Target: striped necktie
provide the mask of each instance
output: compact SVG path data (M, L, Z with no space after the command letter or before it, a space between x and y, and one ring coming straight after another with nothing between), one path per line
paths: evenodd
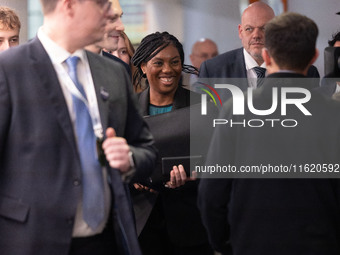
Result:
M254 69L257 75L257 88L261 86L262 86L262 83L263 85L265 75L266 69L261 67L255 67L252 69Z

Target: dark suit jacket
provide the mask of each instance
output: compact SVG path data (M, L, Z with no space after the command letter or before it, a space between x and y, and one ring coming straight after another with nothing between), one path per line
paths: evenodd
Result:
M221 83L233 84L239 87L242 91L246 91L249 86L248 84L246 67L244 57L243 48L240 48L221 54L211 59L204 61L201 65L199 75L199 81L213 86L213 84L223 84ZM313 88L319 87L319 78L320 76L318 71L315 66L311 66L308 71L307 78L316 78L311 80ZM231 93L223 89L216 89L223 102L227 100L231 97ZM200 86L197 82L194 87Z
M201 211L203 222L207 229L210 241L215 249L225 254L260 255L280 255L295 254L303 255L340 254L340 221L338 216L340 212L340 188L339 179L285 179L285 174L276 179L231 179L231 175L225 174L226 179L201 179L199 189L199 207ZM340 143L340 120L338 116L340 109L340 105L336 102L327 99L313 91L310 102L303 104L313 115L305 116L295 107L287 108L287 116L281 116L280 107L272 114L268 116L257 116L245 109L245 115L232 115L232 99L224 106L220 118L237 121L255 119L294 119L298 120L298 126L293 128L285 128L278 124L274 128L269 125L259 128L253 128L237 125L232 128L220 125L215 130L210 147L206 165L236 166L239 171L241 166L258 166L262 165L283 166L317 163L339 163ZM257 109L268 109L272 102L272 87L304 87L304 84L296 83L288 78L305 78L301 75L288 73L271 74L259 89L254 90L253 101ZM273 78L278 78L276 82L272 82Z
M247 78L246 68L244 59L243 48L239 48L219 55L211 59L204 61L201 65L199 73L199 78Z
M239 48L219 55L202 63L199 74L199 78L247 78L246 66L244 58L243 48ZM320 76L318 71L315 66L311 66L308 71L307 77L312 78L319 78ZM248 86L247 84L243 84L239 86L244 91ZM319 83L318 79L313 86L317 86Z
M162 183L155 187L160 189L160 195L156 198L155 194L136 192L133 195L134 204L136 215L138 232L141 231L153 208L157 198L161 200L155 205L159 205L164 213L161 217L165 222L168 235L171 242L179 246L190 246L204 244L208 243L207 235L201 221L199 212L196 204L197 198L197 181L191 181L176 190L164 188ZM160 157L171 156L186 156L190 155L190 116L189 105L200 106L194 103L200 102L200 95L179 87L176 92L174 99L172 112L163 114L168 116L168 120L163 119L161 114L152 116L155 120L160 117L163 121L152 121L152 126L147 117L146 120L155 139L155 144L159 152ZM143 115L148 115L149 99L149 88L139 94L139 101ZM161 175L161 159L159 158L155 171L152 177L159 180ZM187 113L185 117L180 113L176 115L176 111L181 112Z
M71 121L65 99L55 71L49 57L38 39L36 38L28 43L2 53L0 57L0 193L0 251L4 254L18 254L37 255L53 254L58 255L67 254L71 240L77 204L82 194L80 162ZM137 169L137 176L144 178L150 175L156 156L151 135L146 125L137 111L135 98L131 92L129 78L121 65L95 54L87 52L90 67L98 101L98 105L103 128L112 127L116 130L117 136L125 137L131 148ZM131 208L125 193L121 177L117 169L108 169L108 174L111 181L114 201L112 215L117 230L116 236L121 244L123 234L126 244L127 254L140 254L138 243L133 225L133 218L130 213Z

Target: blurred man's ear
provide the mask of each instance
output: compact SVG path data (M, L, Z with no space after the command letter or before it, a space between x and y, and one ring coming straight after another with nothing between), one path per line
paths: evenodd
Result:
M265 48L263 48L262 51L262 57L266 65L266 67L270 66L272 62L270 55L267 49Z
M240 39L242 40L242 33L241 35L242 31L242 26L240 23L238 26L238 34Z
M309 64L310 65L312 65L317 59L319 55L319 51L316 47L315 52L315 53Z

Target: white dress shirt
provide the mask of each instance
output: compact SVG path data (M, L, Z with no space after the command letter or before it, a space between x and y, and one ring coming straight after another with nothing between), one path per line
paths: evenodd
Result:
M78 56L80 59L77 66L77 73L79 81L83 86L88 100L88 105L93 124L95 123L94 128L98 133L98 129L102 130L99 112L95 90L86 53L83 49L78 50L71 54L67 51L55 43L44 31L43 27L40 27L37 35L50 58L55 70L65 98L72 123L75 137L77 137L75 130L75 113L72 102L71 86L75 86L69 77L68 78L66 59L71 56ZM97 229L93 230L87 225L82 216L82 198L78 201L77 210L75 213L75 222L73 232L73 237L82 237L94 235L102 232L108 219L111 202L111 198L110 191L107 180L107 172L105 168L103 169L105 200L105 218Z
M252 68L256 67L261 67L266 68L266 66L264 62L261 66L259 66L257 63L249 53L243 48L244 55L246 68L247 73L248 83L249 87L254 88L258 87L257 86L257 75L254 69Z

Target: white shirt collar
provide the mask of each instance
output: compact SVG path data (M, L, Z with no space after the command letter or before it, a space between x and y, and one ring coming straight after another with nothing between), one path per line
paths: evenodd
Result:
M243 48L244 55L246 68L247 71L255 67L258 67L259 65L257 63L249 53ZM260 67L266 68L266 66L264 62Z
M72 54L63 48L61 47L48 36L44 31L43 26L38 29L38 31L37 36L40 41L51 59L52 63L63 63L68 57L73 56L78 56L81 60L85 60L86 59L86 55L85 50L81 49L80 49L76 51Z

